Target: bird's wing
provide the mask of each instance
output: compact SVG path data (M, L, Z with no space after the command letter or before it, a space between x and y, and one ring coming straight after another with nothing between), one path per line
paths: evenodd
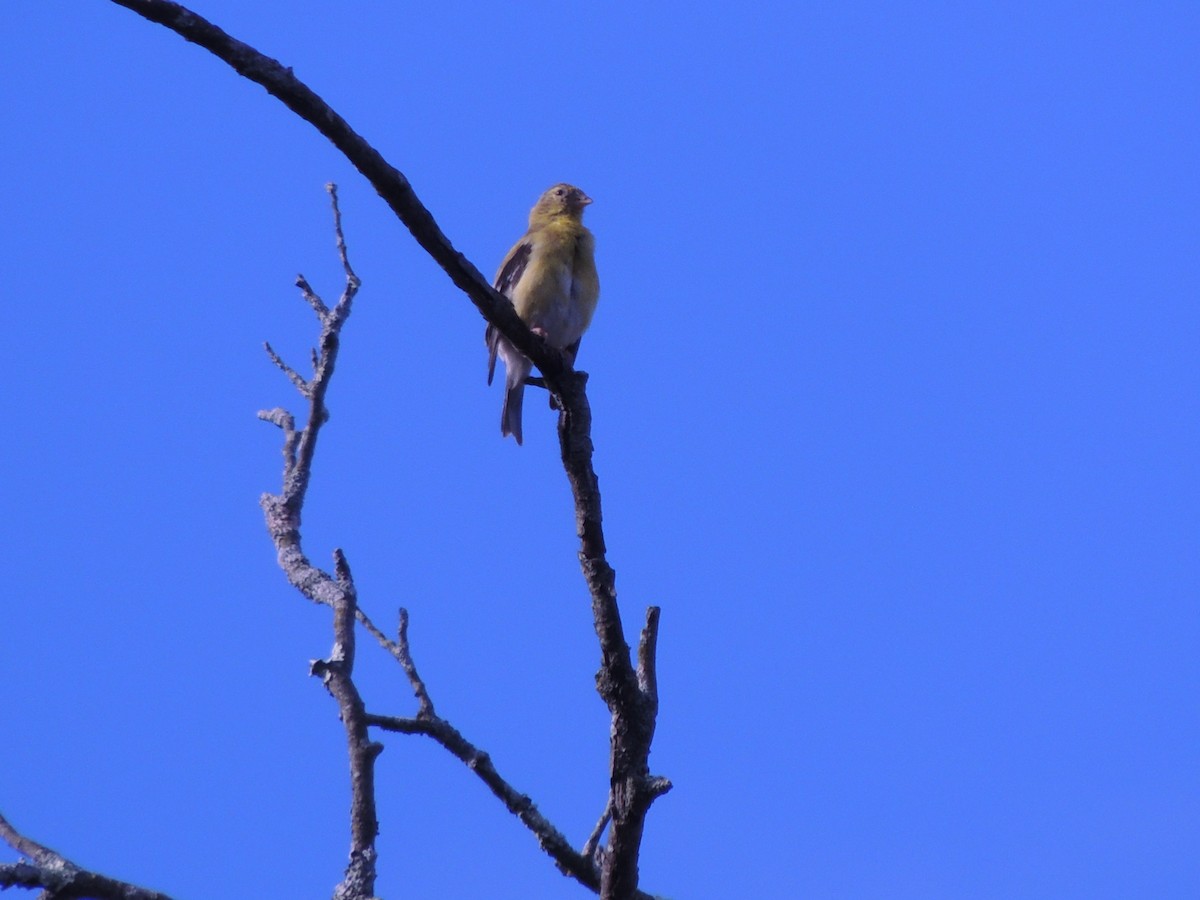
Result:
M527 267L532 251L532 243L528 235L512 247L502 263L494 282L495 289L511 299L513 290ZM488 351L488 385L492 384L499 343L502 337L498 329L489 324L485 333L485 340Z
M512 291L520 279L528 264L533 248L532 242L528 236L517 243L509 252L501 266L494 283L496 290L505 295L511 297Z

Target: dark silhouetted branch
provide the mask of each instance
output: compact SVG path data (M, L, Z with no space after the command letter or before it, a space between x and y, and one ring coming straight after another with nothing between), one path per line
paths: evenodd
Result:
M433 703L413 661L408 636L408 611L402 608L399 614L398 640L392 641L381 635L376 636L384 643L404 670L418 700L419 709L416 717L393 717L367 714L369 723L384 730L404 734L418 734L430 737L455 756L483 781L498 799L533 833L542 849L552 858L559 870L596 892L601 890L600 870L595 866L590 853L575 851L561 832L541 814L532 799L518 791L499 774L489 754L472 744L448 721L435 714ZM651 896L638 891L631 895L636 900L652 900Z
M104 876L79 867L58 853L20 834L4 817L0 815L0 838L31 862L0 864L0 890L15 887L43 890L42 897L55 900L73 900L85 898L100 900L172 900L168 895Z
M364 176L419 243L486 317L544 372L567 369L563 355L534 334L520 321L507 298L500 295L470 262L456 250L417 197L404 175L392 166L341 117L287 67L234 38L215 25L181 5L165 0L112 0L151 21L164 26L223 60L242 76L257 83L332 142Z

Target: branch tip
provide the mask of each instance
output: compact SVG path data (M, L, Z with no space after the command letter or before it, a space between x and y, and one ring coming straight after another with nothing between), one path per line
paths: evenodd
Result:
M656 606L649 606L646 612L645 624L641 632L638 649L637 677L639 689L650 702L656 712L658 702L657 691L656 658L658 633L661 609Z
M593 865L599 865L599 855L600 841L606 827L611 819L612 801L610 795L602 814L592 832L589 836L581 852L582 856L592 861Z
M343 551L339 548L333 551L333 556L335 564L335 574L339 583L345 588L353 588L353 579L349 565Z
M647 786L648 791L652 799L663 795L669 792L673 788L673 784L668 778L660 776L652 776L649 780Z
M309 396L310 384L291 367L277 354L269 343L264 341L264 347L271 361L282 371L301 394L303 396L307 398Z

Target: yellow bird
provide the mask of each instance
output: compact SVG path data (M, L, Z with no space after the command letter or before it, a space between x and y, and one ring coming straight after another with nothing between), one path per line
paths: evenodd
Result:
M578 188L562 182L545 191L530 212L528 230L506 255L493 282L496 289L510 299L519 317L552 346L565 351L573 365L582 336L590 324L599 297L599 284L594 257L594 236L582 223L583 209L594 201ZM525 383L533 364L490 324L484 336L488 350L488 385L492 383L497 355L504 361L506 371L504 403L501 418L501 436L513 435L519 445L522 441L522 408Z

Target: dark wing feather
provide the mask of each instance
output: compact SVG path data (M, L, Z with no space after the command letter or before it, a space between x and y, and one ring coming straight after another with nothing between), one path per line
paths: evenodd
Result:
M497 356L500 333L495 327L490 324L486 327L485 336L485 341L488 352L488 370L487 383L489 386L492 384Z
M510 252L495 279L494 288L506 296L510 296L514 287L520 279L528 264L532 250L532 243L527 240L521 240Z
M514 287L520 279L528 264L532 250L532 243L526 239L521 241L511 249L495 279L494 286L497 291L510 298ZM485 332L485 340L488 351L488 385L492 384L499 343L501 336L497 329L489 324Z

